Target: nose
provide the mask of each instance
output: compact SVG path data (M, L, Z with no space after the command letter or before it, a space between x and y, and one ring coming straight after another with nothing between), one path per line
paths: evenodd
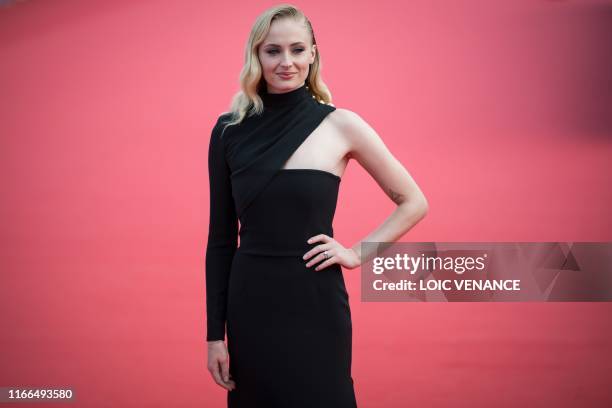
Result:
M290 53L284 53L281 61L281 65L284 67L288 67L292 65L292 57Z

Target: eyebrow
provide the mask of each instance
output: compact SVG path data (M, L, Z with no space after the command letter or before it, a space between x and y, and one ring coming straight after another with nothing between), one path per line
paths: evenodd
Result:
M291 44L290 45L290 46L299 45L304 45L304 42L295 42ZM266 44L266 46L279 46L280 48L280 45L271 43L272 44Z

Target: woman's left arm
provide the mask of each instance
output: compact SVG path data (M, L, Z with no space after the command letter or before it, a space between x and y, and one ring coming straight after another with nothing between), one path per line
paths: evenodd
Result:
M317 266L317 270L323 269L333 263L339 263L351 269L362 263L361 242L393 242L397 240L413 227L428 213L428 202L415 181L404 167L391 153L379 136L369 124L354 112L344 109L338 109L335 113L335 122L347 140L350 147L349 157L357 160L364 169L371 175L386 194L397 206L390 216L377 228L347 251L353 254L341 254L342 250L331 251L337 253L341 259L329 259ZM310 242L322 241L328 243L333 239L320 235L313 238ZM367 260L375 254L364 254L363 260ZM314 250L310 256L315 255L318 251ZM328 244L330 249L334 248Z

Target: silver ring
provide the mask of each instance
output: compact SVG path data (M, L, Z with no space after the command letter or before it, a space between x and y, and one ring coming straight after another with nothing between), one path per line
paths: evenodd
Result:
M329 257L328 253L326 252L328 251L324 251L323 254L325 259L328 259Z

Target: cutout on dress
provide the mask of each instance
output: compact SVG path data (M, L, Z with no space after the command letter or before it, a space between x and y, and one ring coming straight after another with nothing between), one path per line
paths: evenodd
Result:
M340 176L328 170L314 167L287 167L287 166L292 160L296 156L311 137L314 134L322 127L328 117L326 116L317 126L313 131L309 133L306 137L297 147L284 162L279 171L290 171L317 172L324 173L338 179L342 179Z

